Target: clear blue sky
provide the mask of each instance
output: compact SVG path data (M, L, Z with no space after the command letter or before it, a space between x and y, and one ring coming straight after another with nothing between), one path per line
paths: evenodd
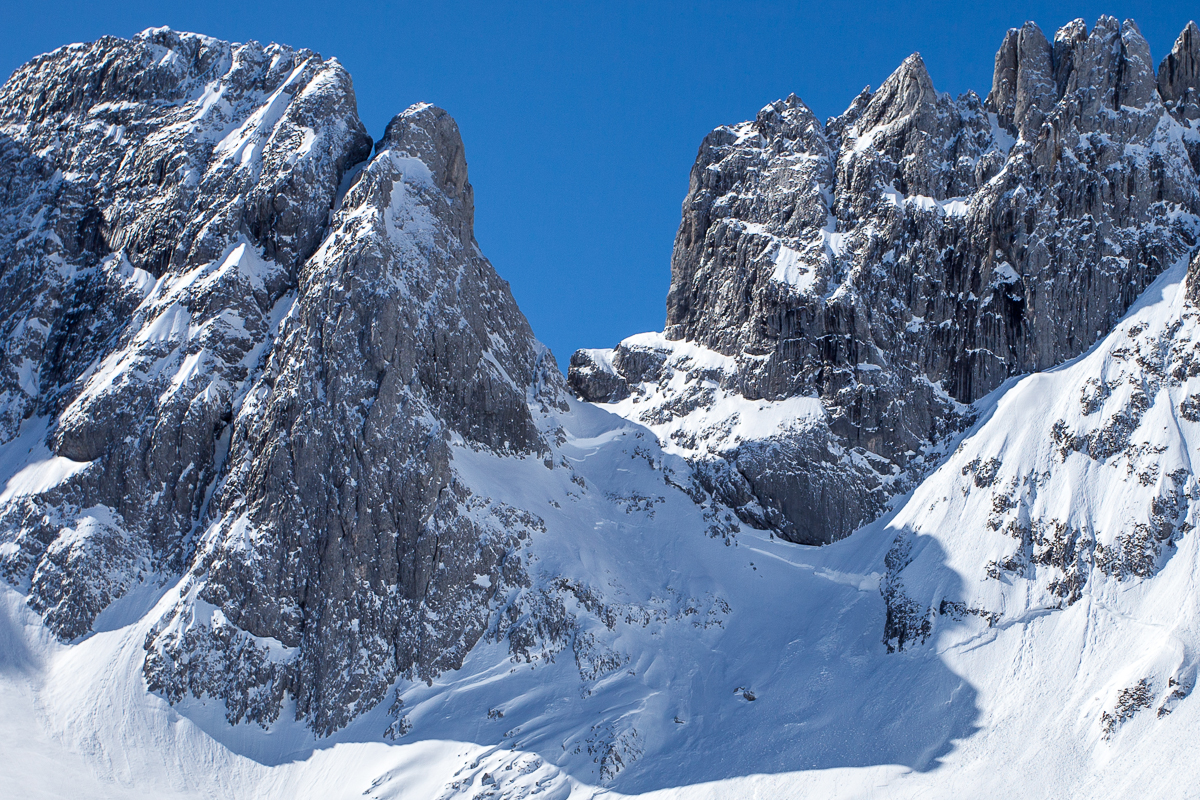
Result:
M377 139L390 117L415 101L429 101L450 110L462 128L477 205L477 238L528 316L537 335L553 349L562 368L576 347L611 346L626 335L662 328L672 243L692 161L702 137L713 127L749 119L765 104L794 91L822 118L839 113L865 85L878 86L910 52L922 52L937 89L957 94L972 88L983 97L990 86L994 54L1006 30L1032 18L1050 37L1059 25L1080 16L1091 25L1102 12L1136 20L1150 43L1156 64L1200 5L1172 0L1149 2L757 2L466 3L429 1L368 4L343 0L272 2L37 2L6 2L0 32L0 70L5 76L26 59L64 44L164 25L236 41L277 41L338 57L353 75L360 114Z

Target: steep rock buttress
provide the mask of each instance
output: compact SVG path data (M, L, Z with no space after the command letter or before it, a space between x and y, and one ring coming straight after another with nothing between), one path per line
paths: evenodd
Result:
M864 90L845 113L822 125L795 95L765 107L754 121L714 130L701 145L676 238L665 334L634 336L610 351L579 351L571 359L570 383L577 393L654 428L666 444L691 459L708 490L737 508L742 519L806 544L837 540L882 513L892 497L913 487L944 454L943 443L972 419L971 405L1013 375L1049 368L1084 351L1106 333L1157 274L1190 254L1200 232L1200 139L1195 128L1195 25L1189 25L1155 76L1148 46L1133 22L1102 17L1090 33L1081 20L1065 26L1050 42L1032 22L1008 33L996 57L993 87L986 101L969 92L956 100L935 90L919 54L911 57L876 91Z

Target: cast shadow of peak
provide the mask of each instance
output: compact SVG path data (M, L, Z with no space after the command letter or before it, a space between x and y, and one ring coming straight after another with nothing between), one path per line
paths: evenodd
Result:
M929 637L890 654L884 641L886 609L881 593L827 582L827 588L782 620L777 609L761 609L781 627L792 621L787 651L764 679L753 703L733 704L725 714L668 749L648 754L612 782L612 789L633 793L760 774L895 765L922 772L936 769L943 758L978 731L977 690L944 662L937 652L937 640L952 626L981 623L936 616ZM937 597L955 598L961 595L961 578L948 567L940 542L931 537L903 531L913 546L909 553L939 578L911 597L926 614ZM711 692L716 686L695 687Z
M823 569L800 570L787 609L768 602L745 609L714 635L686 640L705 643L704 649L672 649L669 639L642 638L663 650L628 654L637 671L583 683L568 651L553 664L513 670L514 676L480 680L479 663L440 677L420 701L406 707L415 724L396 744L430 741L458 741L534 754L579 782L633 794L764 774L891 765L927 772L978 730L977 691L938 657L936 642L945 625L963 625L941 616L928 639L890 654L883 640L886 612L880 591L822 576ZM268 732L244 724L230 728L221 722L218 708L185 703L176 708L232 750L262 763L279 764L309 759L313 753L342 743L387 741L381 735L391 720L383 703L328 738L315 739L302 722L280 721ZM923 563L942 565L935 590L939 597L957 597L962 581L947 567L938 541L906 532ZM599 772L604 742L587 738L607 728L634 745L623 753L624 766L607 781ZM879 538L864 543L859 575L883 571ZM732 690L743 685L753 689L753 702ZM615 677L622 688L590 690ZM859 533L834 546L852 548ZM490 712L512 702L502 719ZM916 597L928 606L934 597ZM490 654L504 660L502 648Z

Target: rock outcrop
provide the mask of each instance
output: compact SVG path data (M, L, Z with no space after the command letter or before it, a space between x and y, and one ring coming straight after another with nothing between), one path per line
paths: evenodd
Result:
M219 700L229 721L269 725L287 712L328 735L393 695L391 735L409 730L404 704L483 641L508 642L496 663L548 664L570 651L586 696L612 678L642 678L620 643L627 632L719 628L732 609L712 585L686 594L667 555L695 549L711 567L739 545L740 519L800 543L829 543L874 518L944 459L987 395L1013 376L1057 365L1089 349L1163 271L1194 256L1200 229L1197 32L1190 24L1158 71L1136 26L1103 17L1091 32L1076 21L1049 40L1032 24L1005 36L988 99L938 94L919 55L824 125L794 96L764 108L754 121L713 131L700 148L675 246L666 330L572 357L569 384L579 394L655 430L665 449L642 429L568 400L563 378L474 240L472 191L459 129L445 111L421 103L396 116L374 148L357 115L350 78L336 61L277 45L233 44L163 29L64 48L26 64L0 90L0 437L8 479L0 496L0 571L64 642L136 619L146 685L173 703ZM1147 407L1200 419L1190 349L1165 357L1178 330L1137 329L1110 355L1130 365L1086 384L1079 416L1049 428L1062 462L1130 465L1158 482L1144 519L1082 547L1073 527L1033 528L1015 509L1037 506L1013 484L992 508L1017 547L986 576L993 581L1053 567L1038 585L1069 605L1085 562L1118 576L1151 574L1182 534L1195 480L1152 474L1142 451L1119 454ZM913 586L931 560L898 538L882 582L890 647L925 637L935 608ZM636 727L612 718L564 738L608 780L643 752ZM981 455L962 464L962 487L990 490L1002 467ZM618 579L631 560L647 566L634 593ZM878 570L852 579L854 595L873 592ZM1032 465L1014 478L1026 486L1041 479ZM1156 380L1170 402L1149 403ZM992 604L949 611L993 614Z
M301 270L299 290L265 368L233 423L229 474L214 496L211 524L200 538L184 597L147 643L146 675L151 687L176 700L190 693L226 699L231 720L273 721L286 693L319 732L329 733L379 702L399 674L424 680L459 665L485 630L491 596L524 580L518 560L511 557L530 528L522 514L501 520L456 472L450 450L452 437L493 452L546 459L550 451L529 404L561 405L562 376L473 240L472 194L457 125L443 110L421 104L394 118L374 157L349 187L326 240Z
M1137 296L1162 270L1190 255L1200 232L1198 132L1188 123L1196 37L1190 24L1156 78L1148 46L1133 22L1102 17L1090 32L1081 20L1067 25L1049 42L1033 23L1008 33L997 56L992 91L985 101L970 93L955 100L936 92L919 54L911 57L876 91L865 90L844 114L821 125L796 96L765 107L754 121L714 130L700 147L675 245L664 338L633 337L611 351L582 351L572 359L571 386L583 398L612 403L619 412L649 425L694 463L708 490L738 508L742 519L804 544L835 541L879 514L895 494L908 489L941 457L943 445L971 419L971 404L1016 374L1046 369L1083 352L1114 325ZM764 407L797 399L819 399L820 410L799 424L729 436L746 414L730 398ZM696 346L703 349L714 368L696 369Z
M1187 25L1176 41L1172 50L1160 63L1158 73L1158 90L1163 101L1180 120L1193 121L1200 118L1200 55L1200 27L1193 21Z
M474 495L455 470L450 445L548 462L553 428L541 411L564 406L563 378L473 239L473 199L462 141L449 114L429 105L415 106L393 119L375 150L358 117L350 77L336 61L277 45L236 44L155 28L128 40L109 38L61 49L21 67L0 91L0 441L28 450L27 462L0 499L0 568L62 640L92 632L105 609L141 582L166 587L183 576L176 602L147 637L144 673L151 688L175 702L191 696L224 700L230 720L271 721L287 696L317 732L328 733L378 703L399 674L424 679L457 665L483 633L493 593L524 580L514 552L537 518Z
M68 46L20 67L0 91L4 215L0 219L0 441L26 433L49 446L43 457L70 478L44 491L38 486L11 488L1 513L5 541L1 568L10 581L30 584L30 600L63 639L83 635L108 602L159 567L180 568L229 444L229 425L295 292L300 266L320 242L344 172L369 154L371 142L357 116L349 76L336 61L277 45L233 44L157 28L129 40L106 37L92 44Z

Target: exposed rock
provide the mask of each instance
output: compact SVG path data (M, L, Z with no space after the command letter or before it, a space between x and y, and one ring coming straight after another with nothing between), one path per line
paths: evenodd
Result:
M1026 23L1022 28L1009 30L996 57L992 89L986 101L987 107L997 114L1000 124L1007 129L1014 129L1014 120L1021 120L1020 136L1027 138L1036 133L1059 97L1054 77L1054 64L1052 48L1040 29L1034 23Z
M629 391L626 379L617 373L611 362L610 353L606 351L580 350L572 355L569 366L569 378L570 386L577 395L589 398L596 402L615 402L628 397Z
M1163 101L1180 119L1193 120L1200 118L1200 29L1193 20L1185 28L1176 41L1172 50L1160 63L1158 73L1158 90Z
M136 36L62 48L19 69L0 92L0 441L28 441L31 472L54 479L11 484L0 505L0 565L61 639L86 636L103 610L137 584L187 574L178 599L148 637L145 676L169 700L210 696L224 701L229 719L268 723L279 715L285 694L318 732L329 733L376 703L399 674L424 679L457 665L484 631L493 594L525 581L516 551L539 518L473 494L453 466L452 444L551 463L544 413L564 406L562 377L473 239L473 196L458 127L444 110L418 105L393 119L375 153L357 115L349 77L337 62L277 45L236 44L155 28Z
M879 514L894 494L912 486L938 458L942 445L971 419L970 405L1013 375L1049 368L1082 352L1113 326L1138 295L1164 268L1190 255L1200 228L1198 134L1170 114L1159 96L1148 47L1135 25L1103 16L1090 33L1081 20L1062 28L1051 45L1032 22L1007 34L997 57L992 90L986 102L969 93L955 100L935 92L920 56L912 56L875 92L866 91L824 128L795 96L765 107L755 121L714 130L700 147L675 245L665 333L657 360L669 368L636 376L621 369L625 356L642 346L636 336L607 355L592 352L571 382L584 399L621 400L608 388L624 381L632 395L619 412L650 425L665 439L686 427L693 432L682 452L698 465L708 490L737 507L744 521L773 528L796 541L815 543L838 539ZM699 396L707 385L754 402L818 397L825 413L813 424L731 444L703 402L681 400ZM670 354L683 352L678 343L701 346L722 360L720 369L696 376ZM612 376L584 381L583 372L601 361L612 365ZM804 479L820 451L831 453L818 481ZM766 447L771 458L751 455Z
M151 687L177 698L191 691L233 700L240 690L217 680L196 687L203 673L243 675L261 698L244 716L264 722L275 719L285 691L319 732L329 733L380 701L398 674L422 680L456 667L485 630L492 593L524 580L514 553L532 522L499 517L457 477L449 447L454 436L495 452L544 456L549 449L531 415L530 402L558 403L563 378L473 239L472 195L457 126L443 110L420 104L393 119L374 157L348 190L325 242L301 270L299 296L284 322L270 360L235 421L229 475L213 499L214 521L200 539L189 593L148 642L146 673ZM243 649L223 646L218 632L232 625L248 644ZM260 659L264 639L286 647L287 658Z
M31 584L30 601L64 639L86 634L99 610L150 565L182 565L188 536L199 518L228 445L230 421L249 387L297 280L298 269L322 238L342 174L369 154L370 142L356 113L350 78L337 62L277 45L235 44L153 28L130 40L106 37L92 44L65 47L19 68L0 91L0 140L4 211L0 226L0 440L11 440L24 423L34 436L39 424L49 424L48 445L72 475L57 488L35 492L3 508L4 573L11 581ZM100 560L113 570L61 569L61 564ZM104 525L89 524L92 508L104 508Z

